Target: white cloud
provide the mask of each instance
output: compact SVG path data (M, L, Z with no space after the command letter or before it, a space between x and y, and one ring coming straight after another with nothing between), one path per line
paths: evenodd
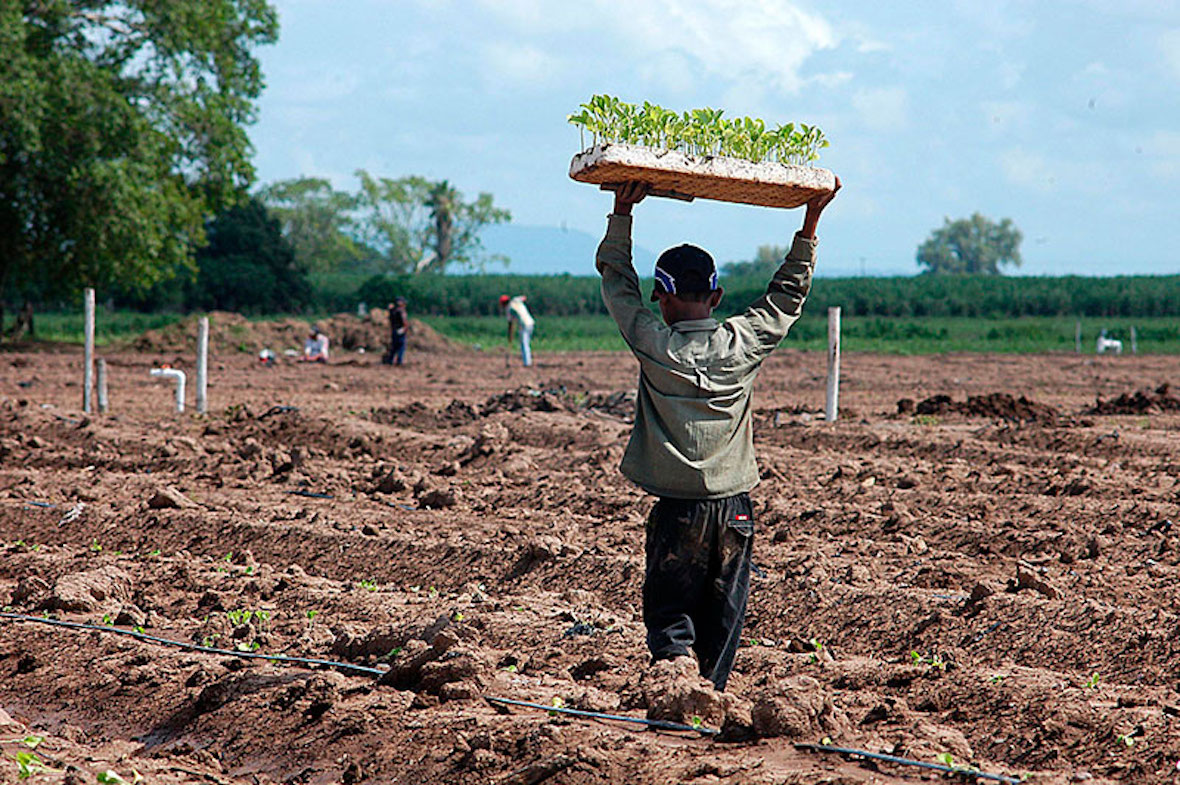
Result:
M902 87L859 90L852 97L852 106L859 114L864 125L869 128L878 131L897 131L905 128L909 121L909 105L907 92Z
M984 101L979 104L985 127L993 132L1006 134L1026 126L1034 112L1029 104L1019 101Z
M1180 81L1180 28L1175 28L1161 33L1159 39L1159 45L1165 64L1176 78Z
M1162 178L1169 179L1180 178L1180 132L1174 131L1157 131L1152 136L1140 149L1149 157L1150 165L1153 172Z
M485 79L495 84L507 82L510 87L522 84L539 85L551 84L559 80L564 69L559 59L534 46L496 42L484 46L482 61L487 69L484 73Z
M1011 148L1002 152L999 157L1000 168L1007 180L1017 186L1044 193L1052 192L1057 184L1057 176L1053 168L1042 155L1019 148Z
M350 96L358 90L362 81L361 76L356 70L338 67L326 68L317 66L294 69L279 82L283 86L277 93L277 97L282 100L304 103L314 103L335 101Z
M623 45L631 54L639 50L653 57L673 52L692 60L702 72L729 80L758 79L783 92L794 93L806 82L799 70L814 52L835 47L840 39L831 26L822 16L806 11L790 0L634 0L624 6L613 0L584 0L578 3L554 3L543 0L482 0L484 9L512 24L515 30L535 34L583 29L586 47L606 58L614 45ZM667 74L656 74L662 81Z

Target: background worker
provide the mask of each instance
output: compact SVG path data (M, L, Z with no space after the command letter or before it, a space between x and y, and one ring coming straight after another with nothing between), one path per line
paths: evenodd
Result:
M519 331L520 348L523 366L528 367L532 365L531 344L531 336L535 325L535 321L525 304L526 296L520 295L513 297L506 295L501 295L499 302L507 318L508 324L507 338L510 345L512 341L514 328Z
M328 363L329 359L329 339L318 326L313 326L305 342L303 354L299 361L308 362Z
M390 339L390 348L385 360L385 364L391 364L399 366L403 364L404 357L409 330L409 323L406 305L406 299L399 295L388 307L391 334Z
M636 416L620 469L627 478L658 498L647 521L643 615L654 668L665 660L676 678L695 671L723 691L736 656L747 603L754 528L753 508L748 493L760 479L752 442L751 393L759 368L799 317L811 284L819 216L836 192L821 194L808 203L803 225L765 294L740 314L718 323L711 315L723 296L713 258L699 246L683 245L666 250L657 260L652 300L658 302L662 320L645 306L631 256L632 206L645 198L648 186L630 182L617 191L606 234L596 253L604 302L641 367Z

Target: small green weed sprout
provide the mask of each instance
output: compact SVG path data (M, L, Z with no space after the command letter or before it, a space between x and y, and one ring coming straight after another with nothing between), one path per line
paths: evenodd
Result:
M29 751L19 751L10 757L18 764L18 777L21 779L27 779L35 774L45 772L55 771L43 761L35 752Z
M376 581L371 579L363 579L358 582L358 586L366 591L375 592L378 587Z
M89 547L89 551L93 553L99 553L103 550L103 546L99 543L95 537Z
M808 663L815 664L819 662L825 645L818 639L813 637L809 642L813 650L808 657Z
M695 729L700 729L703 725L703 719L698 715L693 715L690 719L690 725Z
M1100 682L1100 675L1098 672L1094 672L1085 683L1085 688L1090 689L1098 689Z
M314 621L317 615L321 612L317 610L309 610L305 613L309 621Z

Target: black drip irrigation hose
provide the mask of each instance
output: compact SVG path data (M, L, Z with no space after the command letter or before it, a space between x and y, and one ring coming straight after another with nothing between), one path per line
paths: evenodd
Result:
M949 766L921 761L858 749L811 743L798 743L793 746L797 749L819 752L830 752L852 757L858 757L933 770L959 777L969 782L984 780L999 782L1008 785L1020 785L1022 780L1004 775L981 772L970 768Z
M707 736L719 734L718 730L702 726L699 727L661 720L655 720L634 717L545 705L489 696L485 696L486 700L492 703L530 708L588 718L618 721L639 724L662 730L695 732Z
M0 618L14 621L33 622L72 629L94 631L122 635L153 643L211 654L248 659L259 659L294 665L329 667L379 677L385 674L385 670L347 663L319 659L263 654L210 647L162 638L144 633L114 627L51 619L7 612L0 612Z

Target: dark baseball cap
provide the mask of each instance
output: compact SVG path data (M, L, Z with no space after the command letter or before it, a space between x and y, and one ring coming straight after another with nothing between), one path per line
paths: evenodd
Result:
M700 247L689 244L683 244L664 251L657 260L654 272L655 283L651 300L656 301L658 292L662 291L672 294L710 292L718 289L718 277L715 262L711 255Z

